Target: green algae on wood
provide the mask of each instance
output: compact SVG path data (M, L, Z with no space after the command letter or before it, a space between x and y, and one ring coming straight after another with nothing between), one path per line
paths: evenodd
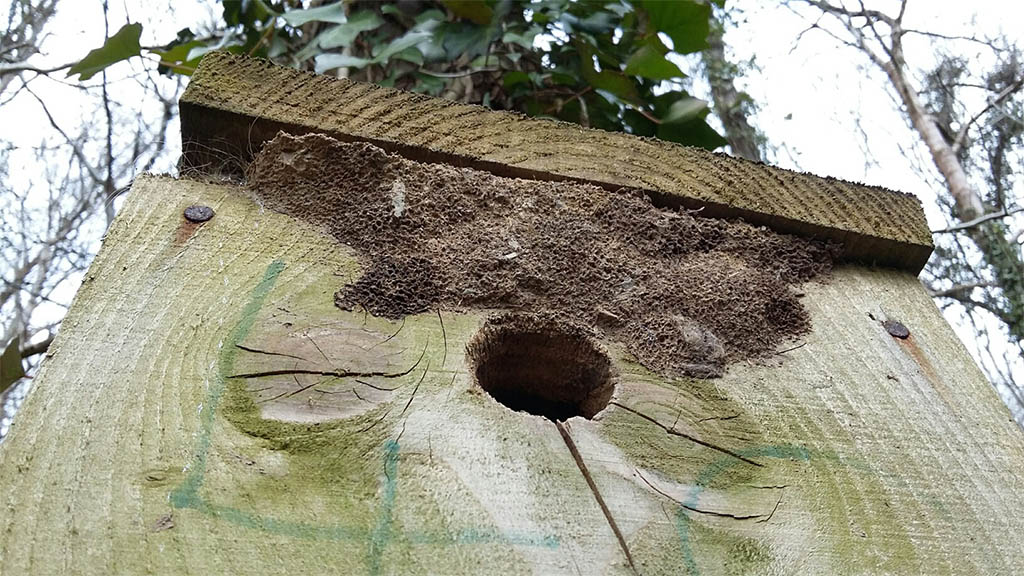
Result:
M629 573L614 536L553 425L545 419L507 410L473 384L464 351L487 313L430 312L410 318L394 338L422 346L424 377L410 403L419 375L368 412L349 418L300 423L264 417L245 378L227 378L219 401L210 402L222 362L259 367L256 353L224 350L232 341L256 349L311 327L363 326L363 315L336 309L331 298L338 283L359 273L352 253L309 224L258 208L238 187L141 176L119 215L0 454L0 571L7 573L164 573L271 573L324 570L351 573ZM759 464L754 465L676 435L614 404L591 420L573 418L566 424L643 574L747 572L1012 574L1021 542L1023 441L1002 406L914 277L903 272L848 266L837 269L829 283L804 286L813 327L797 347L763 361L733 365L720 380L661 379L609 345L621 378L615 402ZM181 208L197 202L214 207L217 217L181 234ZM876 319L895 316L911 329L917 355L895 342ZM366 330L391 335L402 321L366 318ZM209 431L203 480L192 490L189 478L204 450L204 429ZM696 508L751 518L718 517L682 508L692 494Z

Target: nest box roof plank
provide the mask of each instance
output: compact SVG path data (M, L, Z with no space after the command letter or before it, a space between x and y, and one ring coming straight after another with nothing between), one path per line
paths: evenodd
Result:
M919 201L914 196L880 188L790 171L662 141L527 117L327 76L320 76L226 53L213 53L204 58L180 102L184 148L182 166L240 172L262 144L282 130L295 134L322 132L344 141L366 141L415 160L475 168L499 175L545 180L568 180L585 182L613 190L630 189L646 193L656 205L699 209L704 217L737 218L781 232L842 243L842 258L920 272L932 251L931 236Z

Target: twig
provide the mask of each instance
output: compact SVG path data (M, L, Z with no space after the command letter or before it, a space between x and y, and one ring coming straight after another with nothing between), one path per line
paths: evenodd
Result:
M1024 212L1024 206L1010 210L1003 209L997 212L985 214L963 223L943 229L932 231L931 234L937 234L952 233L968 229L992 220L1003 218L1017 213Z

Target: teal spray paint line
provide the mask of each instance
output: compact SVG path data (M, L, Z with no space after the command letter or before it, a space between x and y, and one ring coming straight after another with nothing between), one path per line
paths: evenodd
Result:
M208 502L202 496L201 489L204 482L216 414L221 402L229 375L233 374L238 347L248 336L266 300L286 266L284 262L276 260L267 267L262 278L253 289L237 323L220 346L216 368L200 414L200 429L193 456L185 479L169 495L170 504L177 509L191 509L242 527L272 534L307 540L362 541L369 543L368 566L373 574L379 573L385 549L394 538L393 511L397 497L399 452L400 448L396 439L386 442L383 465L385 478L376 524L372 531L365 528L340 525L319 525L281 520ZM534 546L554 549L560 546L558 537L498 532L488 528L481 529L469 528L450 532L415 530L403 535L410 543L418 545L455 545L501 543L516 546Z

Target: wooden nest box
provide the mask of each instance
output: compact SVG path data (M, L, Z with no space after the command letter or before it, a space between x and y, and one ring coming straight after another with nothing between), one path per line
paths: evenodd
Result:
M1011 574L1019 571L1024 541L1024 437L916 278L932 249L921 206L909 195L779 169L652 140L526 117L300 72L223 53L206 56L181 101L183 177L140 176L97 255L0 453L0 574L80 574Z

